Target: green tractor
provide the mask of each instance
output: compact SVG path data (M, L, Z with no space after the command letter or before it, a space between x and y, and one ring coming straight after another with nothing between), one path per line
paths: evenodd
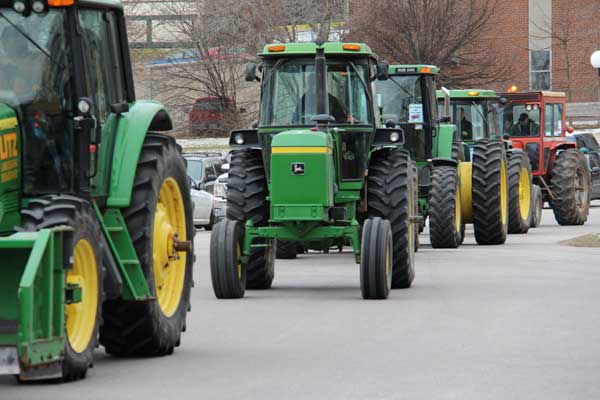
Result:
M504 102L493 90L466 89L462 90L449 90L450 102L450 114L452 121L457 127L457 139L453 157L465 161L472 161L472 154L476 142L482 139L503 140L500 124L500 105ZM531 165L528 155L521 149L514 149L510 140L504 140L508 164L508 229L509 234L518 234L527 233L529 228L537 224L536 217L539 213L533 213L534 205L540 204L541 190L537 185L533 185ZM439 112L443 114L445 97L443 90L437 90Z
M163 133L173 128L170 117L160 103L135 99L122 4L113 0L16 0L0 2L0 29L3 75L0 92L0 256L3 265L0 274L0 374L15 375L20 382L43 379L69 381L83 378L94 360L94 350L100 343L111 356L157 356L171 354L180 341L189 308L193 261L192 242L194 232L186 166L175 140Z
M408 152L402 149L402 136L397 129L375 128L378 116L374 101L373 80L387 80L387 63L378 63L367 45L354 43L295 43L267 45L260 55L261 65L247 64L245 79L262 81L260 119L257 129L233 131L230 138L232 153L227 191L227 218L215 226L211 237L210 258L213 287L217 298L242 298L246 289L269 289L274 277L274 262L278 240L310 248L326 248L347 244L351 245L360 270L360 288L365 299L387 298L391 288L408 288L413 280L416 219L416 169ZM263 73L257 77L257 68Z
M377 83L377 101L381 118L379 122L383 126L401 131L405 139L404 147L410 150L411 156L418 164L419 206L422 216L429 219L430 241L433 248L457 248L464 240L465 224L473 223L476 242L481 245L503 244L506 240L508 224L508 200L507 160L504 145L500 140L482 139L474 142L472 161L466 161L457 156L459 149L456 126L451 124L448 114L440 115L437 106L435 78L439 71L437 67L430 65L394 65L389 68L389 79ZM447 93L445 103L449 113L450 98Z

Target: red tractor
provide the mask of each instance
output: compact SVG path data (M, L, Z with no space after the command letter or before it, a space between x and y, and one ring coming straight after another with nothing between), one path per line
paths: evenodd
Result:
M588 163L583 153L578 150L575 143L566 141L566 132L572 132L572 128L566 128L566 106L564 93L543 91L541 92L521 92L501 93L501 98L506 98L506 103L502 105L502 123L503 135L511 139L514 148L519 148L526 152L530 158L534 182L540 189L533 190L534 201L539 211L545 200L552 208L557 222L561 225L581 225L585 223L589 212L591 183Z

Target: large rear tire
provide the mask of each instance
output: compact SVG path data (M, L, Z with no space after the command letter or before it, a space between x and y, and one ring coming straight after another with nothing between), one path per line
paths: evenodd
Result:
M126 301L121 298L105 302L103 309L104 324L100 330L100 342L105 348L107 353L117 356L160 356L172 354L175 347L180 344L181 332L185 329L187 313L190 307L190 292L192 284L193 253L177 252L177 257L168 255L168 246L162 246L163 236L165 241L176 236L182 241L193 240L195 231L192 220L192 205L185 163L173 138L157 133L147 133L138 162L130 206L122 212L150 291L157 299L153 301Z
M267 226L269 215L269 206L267 200L268 188L261 150L233 150L228 174L227 197L227 218L238 221L245 225L246 220L251 220L255 226ZM246 289L269 289L274 278L275 244L273 240L268 240L269 247L252 247L248 262L245 266L246 272ZM266 244L261 240L256 240L254 244Z
M544 202L542 192L539 186L534 184L532 187L532 197L533 201L532 212L530 216L530 227L535 228L539 226L541 222Z
M410 159L409 153L403 150L394 149L374 152L369 165L369 174L367 178L367 218L373 218L377 217L387 220L391 226L393 241L393 265L392 288L410 288L415 275L414 262L416 243L415 244L417 227L411 221L416 208L414 204L416 179L414 166Z
M588 165L584 155L576 149L567 149L558 155L551 173L550 186L555 198L550 197L549 201L554 213L556 221L561 225L583 225L587 220L589 212L591 193L591 180Z
M462 241L461 237L462 231L462 219L460 182L456 167L448 166L438 166L433 169L431 176L431 185L429 205L429 217L430 241L433 248L457 248Z
M386 299L390 293L393 269L392 230L389 221L377 217L372 219L366 219L364 223L362 236L361 247L360 282L362 295L364 299Z
M475 143L474 150L472 172L472 192L474 233L477 243L481 245L496 245L505 243L507 235L508 221L508 188L507 165L504 142L494 140L481 140Z
M531 215L533 211L532 180L531 166L528 158L526 154L522 152L514 152L509 159L508 170L509 200L508 233L513 234L520 234L527 233L530 227Z
M99 245L101 236L100 228L94 211L89 202L77 197L66 195L51 195L43 198L31 200L27 209L22 210L22 229L29 231L37 231L42 229L65 225L73 228L73 267L67 272L66 283L77 283L81 289L82 297L81 302L65 305L65 343L64 358L62 362L62 381L71 381L84 378L89 367L93 365L93 353L98 341L98 331L101 320L101 309L103 296L102 252Z

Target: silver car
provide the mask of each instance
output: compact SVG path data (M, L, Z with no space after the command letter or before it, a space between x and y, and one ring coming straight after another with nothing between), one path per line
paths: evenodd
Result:
M215 222L217 222L224 218L225 218L227 209L227 184L228 176L229 164L225 164L221 167L221 171L225 172L218 177L214 185L213 192L213 211Z

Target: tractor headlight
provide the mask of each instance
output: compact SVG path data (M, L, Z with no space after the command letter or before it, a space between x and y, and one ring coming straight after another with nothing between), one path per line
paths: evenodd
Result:
M91 103L88 99L84 98L82 98L78 101L77 105L79 112L83 115L88 115L91 111Z
M32 10L36 13L42 13L46 11L46 7L45 2L37 0L32 3Z
M528 111L531 111L532 110L532 106L528 104L526 107L527 112Z
M25 12L26 8L26 5L24 1L18 0L13 2L13 7L14 11L18 13L22 13Z
M240 133L238 133L234 135L234 140L236 144L241 145L245 143L244 135Z
M393 131L395 132L391 132L389 138L391 142L398 142L400 140L400 136L399 132Z

